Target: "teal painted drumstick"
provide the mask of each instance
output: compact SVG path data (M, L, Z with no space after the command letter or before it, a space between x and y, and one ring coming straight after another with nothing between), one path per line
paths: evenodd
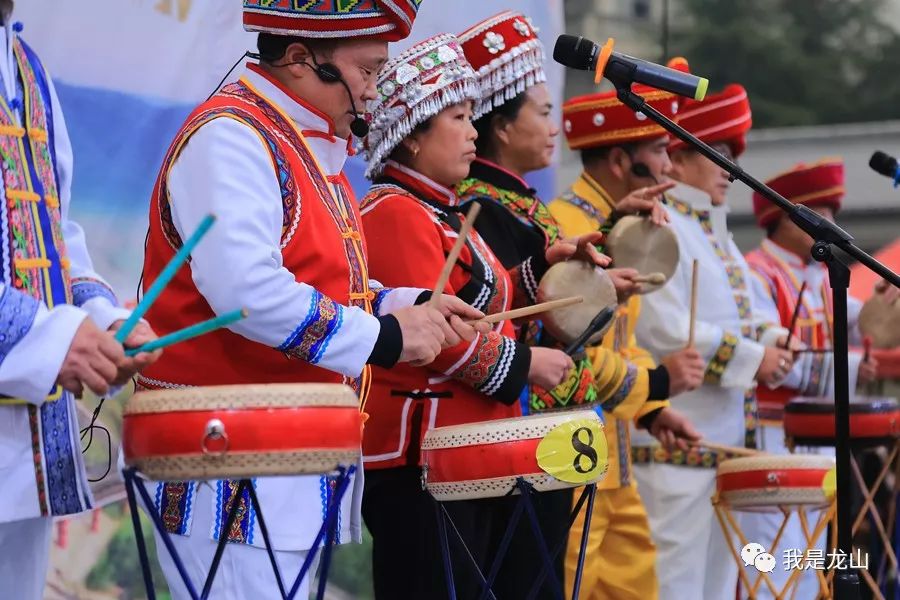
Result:
M246 309L239 309L196 324L169 334L138 347L127 349L125 353L129 358L143 352L151 352L206 334L234 323L247 317L249 313Z
M115 338L119 343L124 343L136 325L161 294L167 285L176 274L182 265L188 258L195 247L215 222L215 215L208 214L193 233L168 263L126 321L116 333Z

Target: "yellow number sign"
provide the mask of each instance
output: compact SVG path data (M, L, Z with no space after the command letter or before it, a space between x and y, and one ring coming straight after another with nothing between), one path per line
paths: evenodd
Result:
M577 484L584 484L596 481L606 474L608 466L608 447L602 423L596 419L582 418L563 423L555 427L542 439L537 448L536 455L538 464L546 473L561 481Z

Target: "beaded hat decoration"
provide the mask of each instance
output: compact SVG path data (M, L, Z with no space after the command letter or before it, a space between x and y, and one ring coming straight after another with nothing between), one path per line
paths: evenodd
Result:
M537 31L530 19L521 13L510 11L505 11L479 23L459 34L459 39L466 57L478 76L481 98L474 109L476 119L509 101L532 86L546 81L544 48L537 36Z
M385 162L395 148L420 124L449 106L468 100L477 101L479 96L475 72L466 60L456 37L451 34L441 34L419 43L387 62L378 75L377 86L378 98L368 103L366 117L371 129L363 144L368 164L366 176L372 180L381 173Z
M312 2L293 0L243 0L243 21L245 30L310 38L336 38L367 37L388 41L396 41L406 38L409 34L422 0L319 0Z

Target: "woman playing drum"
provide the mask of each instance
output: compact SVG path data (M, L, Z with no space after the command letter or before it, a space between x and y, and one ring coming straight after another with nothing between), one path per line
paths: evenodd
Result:
M528 381L552 388L563 380L573 364L559 349L531 348L514 340L512 323L504 320L473 341L448 348L429 366L376 371L367 410L370 415L364 438L364 459L367 469L363 515L374 539L375 590L377 598L445 598L447 587L441 562L433 502L421 486L420 441L429 428L520 416L519 396ZM367 175L376 182L360 207L368 241L371 275L384 284L398 282L432 288L464 222L452 189L467 173L475 152L476 133L471 123L472 104L478 97L475 76L454 36L446 34L422 42L390 61L378 75L378 98L369 105L372 129L365 143L370 163ZM534 302L538 281L549 265L572 256L604 264L608 261L591 246L597 237L587 236L577 244L558 244L530 257L514 269L507 270L474 231L465 243L444 289L492 314ZM447 506L459 530L477 560L482 561L500 536L491 514L503 501L458 501ZM478 587L462 553L454 556L456 588L460 597L472 597Z

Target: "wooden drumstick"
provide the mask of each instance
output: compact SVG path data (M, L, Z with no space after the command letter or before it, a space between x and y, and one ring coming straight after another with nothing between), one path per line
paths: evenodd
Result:
M575 296L566 298L550 301L525 307L488 315L475 322L488 323L495 323L506 320L516 319L541 313L556 309L562 308L583 302L583 296Z
M460 229L457 239L447 257L440 275L433 289L432 295L428 305L433 308L437 308L440 304L440 300L444 289L450 277L453 268L466 241L467 237L480 210L480 204L473 202Z
M759 456L767 453L756 450L747 448L737 447L711 442L705 440L701 440L696 442L690 442L693 447L703 447L715 451L733 454L740 456Z
M698 285L698 273L699 261L694 258L692 268L692 284L690 306L690 315L689 334L687 346L689 348L694 346L697 305Z
M654 285L663 285L666 281L665 275L663 273L655 272L653 273L639 275L633 279L634 282L639 283L648 283Z
M804 281L799 291L795 307L791 319L787 337L783 348L786 349L790 347L791 339L799 317L800 309L802 305L803 296L807 288L808 282Z

